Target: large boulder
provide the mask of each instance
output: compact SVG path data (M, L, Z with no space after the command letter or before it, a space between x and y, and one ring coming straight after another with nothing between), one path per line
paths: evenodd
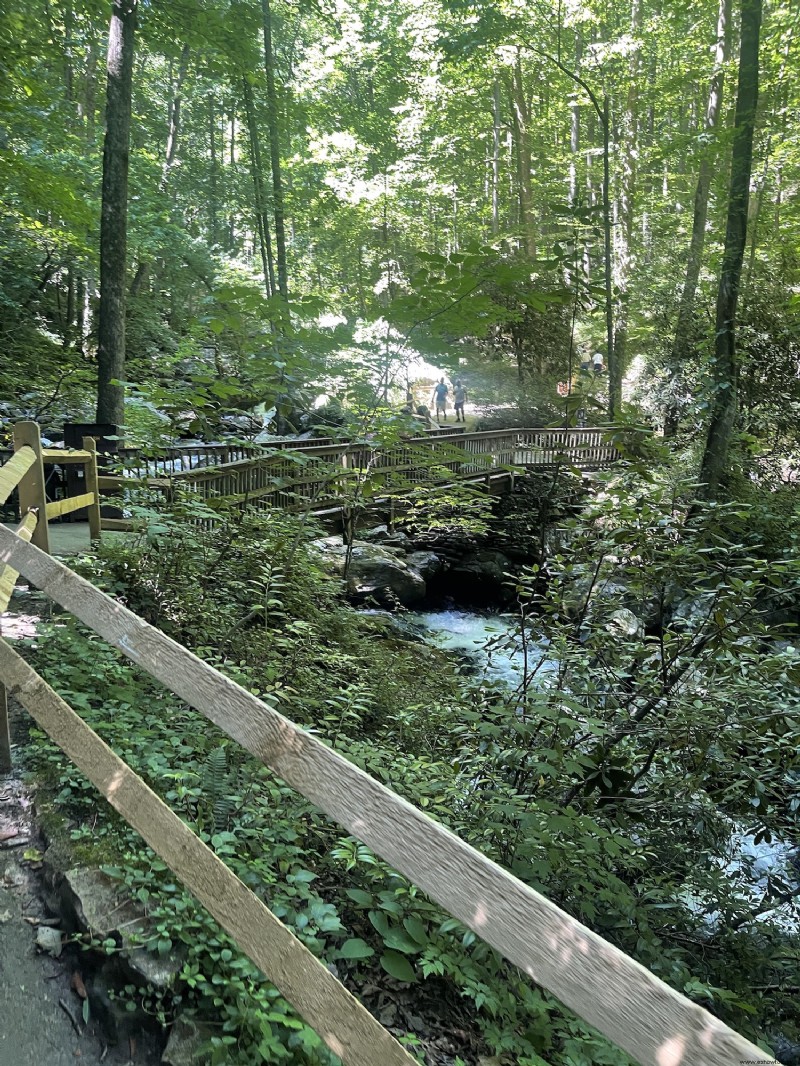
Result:
M383 546L390 545L401 548L406 548L409 543L409 538L405 533L399 530L390 530L387 524L382 524L360 533L359 539L373 543L379 543Z
M157 955L140 946L142 942L152 941L154 937L152 925L141 905L126 894L124 887L96 868L75 868L66 871L61 882L60 908L66 927L70 930L87 933L95 941L113 940L119 950L119 961L125 963L134 977L164 992L173 986L185 960L185 954L182 949L174 947L167 955Z
M430 551L416 551L408 554L405 559L406 565L418 573L427 581L441 572L444 567L444 560L434 552Z
M348 592L356 602L371 601L393 607L396 602L409 607L425 598L426 591L425 581L419 572L409 567L403 558L394 550L367 543L357 542L353 547L346 579ZM332 545L327 538L324 542L316 542L323 563L333 572L343 577L347 561L347 547L341 544Z

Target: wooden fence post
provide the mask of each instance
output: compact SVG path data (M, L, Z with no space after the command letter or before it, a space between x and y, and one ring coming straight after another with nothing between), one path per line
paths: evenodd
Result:
M7 690L4 684L0 681L0 774L6 774L12 772L11 747L8 710Z
M50 553L46 507L45 481L39 425L29 420L14 424L14 446L15 452L26 445L32 449L36 456L36 460L21 480L18 487L21 520L30 509L38 511L39 519L33 532L32 543L46 553Z
M88 506L87 512L91 542L99 541L101 537L101 528L100 499L98 475L96 440L90 436L85 436L82 441L83 449L91 453L91 458L85 463L85 490L94 494L94 502Z

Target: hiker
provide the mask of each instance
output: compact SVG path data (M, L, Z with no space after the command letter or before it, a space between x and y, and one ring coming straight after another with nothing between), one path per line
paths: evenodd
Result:
M464 409L464 405L467 399L467 392L461 381L457 380L454 386L454 407L457 421L465 422Z
M439 420L440 414L444 416L444 420L447 421L446 408L446 403L449 390L443 376L440 381L434 388L432 396L432 403L435 407L437 421Z
M593 361L593 367L595 374L601 374L604 370L604 361L602 353L596 352L593 356L592 363Z
M426 430L434 429L434 425L429 408L425 405L419 405L416 409L416 415L415 417L422 421Z

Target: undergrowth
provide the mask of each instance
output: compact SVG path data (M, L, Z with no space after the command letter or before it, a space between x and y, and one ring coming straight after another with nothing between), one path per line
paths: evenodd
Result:
M468 677L440 652L404 638L383 621L358 614L341 601L338 584L323 571L311 542L320 533L309 523L282 513L226 515L185 500L173 513L142 509L142 533L80 563L85 574L136 611L600 932L672 984L756 1037L769 1015L746 982L759 968L772 981L781 940L763 923L760 940L709 935L702 916L676 901L686 877L738 911L709 847L714 811L675 792L690 743L655 732L658 743L632 796L629 785L644 757L628 739L604 763L589 757L586 736L599 743L617 728L621 703L603 683L599 663L623 692L659 676L649 646L605 626L613 604L595 608L599 635L587 642L570 605L598 538L622 551L623 537L640 536L652 555L649 572L670 581L690 562L667 536L674 557L655 556L659 523L669 530L667 504L626 499L619 493L573 535L574 553L551 560L545 592L539 571L523 576L517 593L529 638L546 639L572 689L506 691L480 677ZM481 1056L522 1066L628 1066L629 1059L575 1018L358 841L343 832L231 740L74 620L59 618L39 632L31 652L41 673L255 893L429 1066L477 1062ZM173 994L155 1008L164 1023L186 1008L212 1024L207 1049L213 1063L321 1064L335 1061L314 1033L155 857L40 733L33 764L80 851L122 882L147 911L154 931L148 949L184 960ZM780 739L773 784L735 791L722 763L751 732L716 746L717 802L737 811L761 794L765 809L780 789ZM681 739L690 716L711 713L703 688L675 687L664 696L673 701ZM754 592L731 564L720 608ZM753 688L729 679L724 682L742 705ZM714 652L726 663L728 630ZM563 799L576 775L587 784ZM694 847L691 870L681 856Z

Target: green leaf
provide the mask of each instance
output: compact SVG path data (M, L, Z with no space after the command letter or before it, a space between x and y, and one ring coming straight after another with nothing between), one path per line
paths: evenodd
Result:
M413 968L407 959L398 952L390 950L384 953L381 957L380 961L381 965L388 974L399 981L408 983L415 981L415 973Z
M388 919L384 913L379 911L370 911L368 915L370 921L373 926L380 934L384 938L388 935L389 929L389 924Z
M375 954L374 949L368 945L365 941L359 938L353 938L344 942L340 950L341 954L343 958L353 959L368 958Z
M412 916L403 919L403 926L412 938L421 946L426 946L429 938L424 924L417 918Z
M348 889L346 894L357 903L362 906L371 906L374 901L374 897L369 893L363 890L355 888Z

